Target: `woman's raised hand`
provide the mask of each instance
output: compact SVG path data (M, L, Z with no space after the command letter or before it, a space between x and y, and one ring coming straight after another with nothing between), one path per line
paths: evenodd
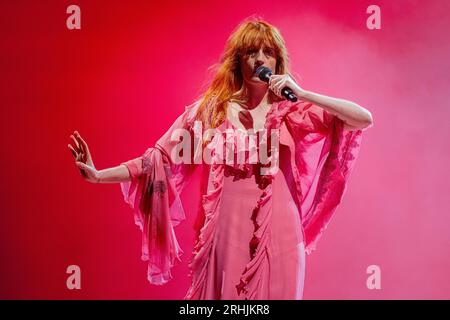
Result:
M68 147L75 159L75 163L85 180L94 183L98 183L99 181L98 171L96 169L93 163L91 155L87 144L85 141L76 130L70 137L72 140L73 145L68 143Z

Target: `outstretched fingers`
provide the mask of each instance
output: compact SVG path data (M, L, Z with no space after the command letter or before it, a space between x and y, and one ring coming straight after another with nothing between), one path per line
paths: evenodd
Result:
M78 157L78 154L72 146L71 144L68 144L68 147L75 159L79 158Z
M81 153L82 151L80 145L78 141L73 134L69 136L71 137L69 138L71 138L76 149L77 153Z
M85 141L78 132L79 131L75 131L75 136L81 147L84 153L87 154L89 149L88 150L88 146L86 142Z

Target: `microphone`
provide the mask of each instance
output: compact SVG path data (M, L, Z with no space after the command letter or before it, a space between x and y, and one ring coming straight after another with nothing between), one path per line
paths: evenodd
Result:
M268 83L271 75L272 75L272 71L269 67L261 66L256 69L255 73L259 78L261 80ZM282 88L281 93L283 97L292 102L296 102L297 98L292 89L286 86L287 87Z

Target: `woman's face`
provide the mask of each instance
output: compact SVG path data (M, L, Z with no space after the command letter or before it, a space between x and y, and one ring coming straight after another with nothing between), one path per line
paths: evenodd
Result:
M262 81L255 73L256 69L260 66L264 66L270 68L275 75L276 67L276 54L273 48L263 46L258 49L248 49L241 59L240 62L241 71L245 82L249 82L263 84L268 84Z

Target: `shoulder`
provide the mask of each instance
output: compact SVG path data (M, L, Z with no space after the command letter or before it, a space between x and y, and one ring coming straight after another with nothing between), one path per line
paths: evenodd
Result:
M183 114L179 117L183 118L183 122L184 122L190 126L192 126L196 118L197 113L202 101L203 100L196 100L196 101L190 104L185 106Z
M200 99L201 100L197 100L190 104L186 106L185 107L185 113L187 113L189 115L195 115L195 114L198 110L199 106L200 107L202 100Z

